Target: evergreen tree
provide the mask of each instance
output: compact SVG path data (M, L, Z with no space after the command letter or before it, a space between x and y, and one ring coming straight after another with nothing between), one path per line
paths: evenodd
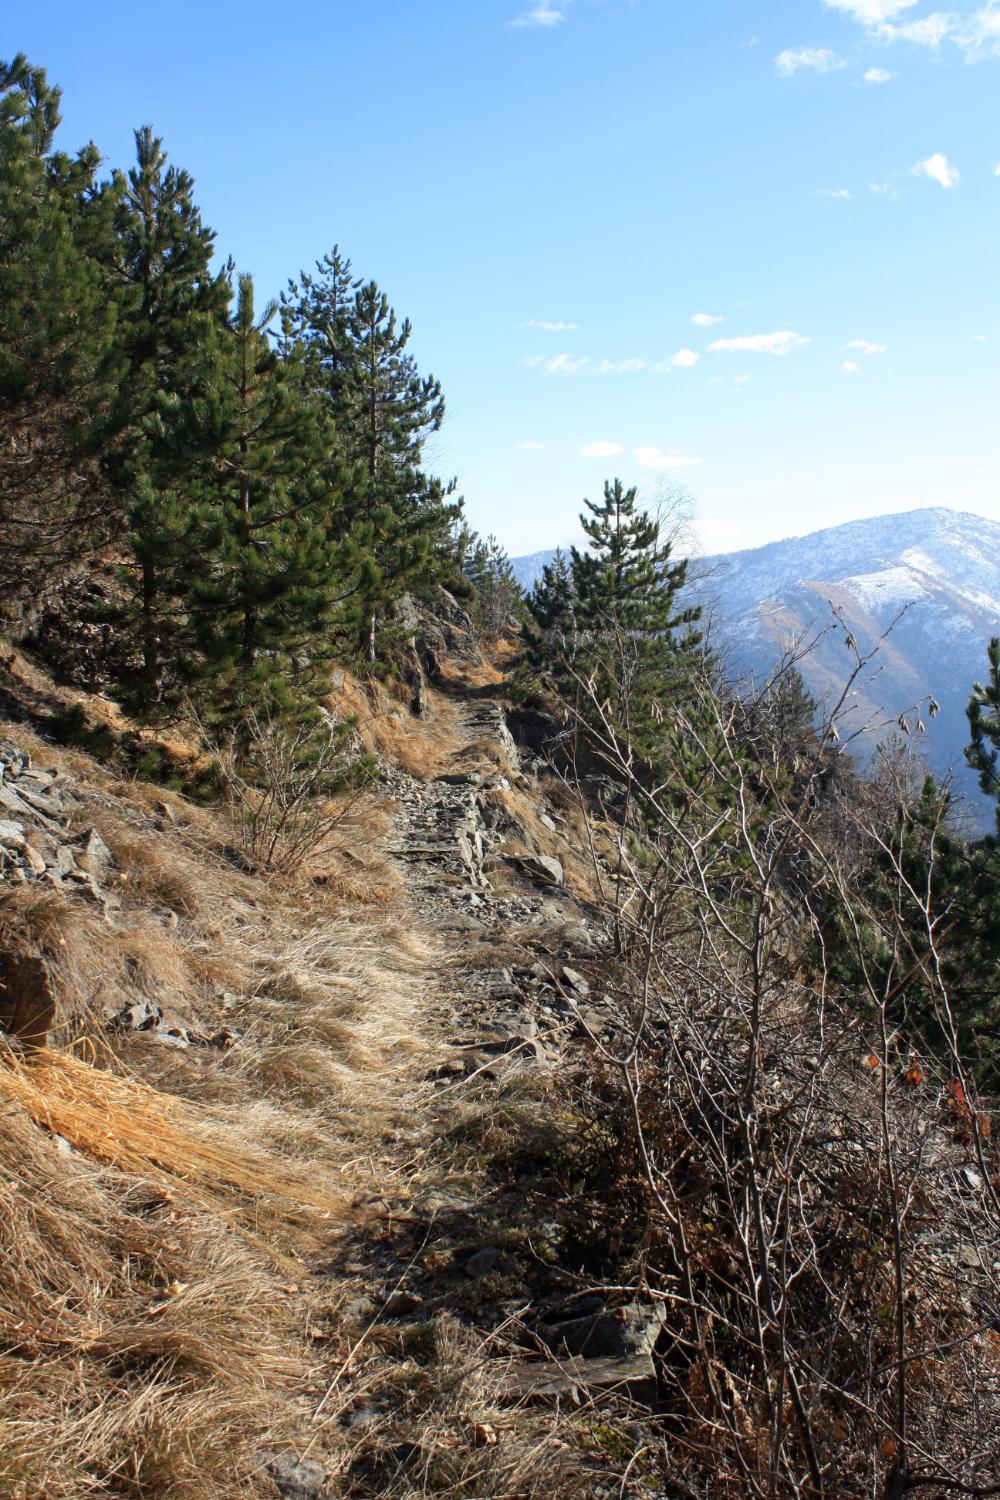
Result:
M8 597L45 576L47 580L110 531L107 498L99 482L90 437L119 381L110 356L116 318L100 260L111 239L111 220L95 184L100 155L92 144L73 157L52 150L60 115L60 91L48 84L45 73L20 54L0 67L0 593Z
M316 265L314 274L301 271L298 281L289 280L287 292L280 297L283 356L289 358L296 347L303 354L309 386L318 392L341 428L347 431L356 420L357 382L357 363L354 330L355 299L362 282L353 277L351 263L336 246Z
M179 544L185 533L184 502L179 496L178 451L158 419L164 407L193 400L216 380L219 345L215 333L225 314L230 289L224 271L213 275L210 266L215 234L202 223L189 174L169 164L161 142L147 125L135 132L136 163L126 176L116 173L112 183L116 212L115 272L119 281L120 345L123 379L109 421L107 466L125 509L140 623L143 666L138 695L154 706L163 694L163 662L167 653L176 592L186 590L187 549Z
M602 504L585 501L586 511L579 519L589 542L586 552L570 549L576 618L581 637L581 667L591 676L596 697L605 704L609 723L647 749L655 742L666 703L681 692L695 667L695 652L700 638L694 629L701 610L682 603L687 567L686 560L673 561L671 543L661 537L659 523L639 508L636 488L626 490L618 479L605 484Z
M283 299L283 334L289 353L299 350L308 386L320 396L333 420L338 448L346 461L362 465L367 480L355 511L342 518L367 561L356 641L360 656L371 667L379 656L379 627L392 602L408 587L426 588L450 570L451 549L449 531L459 507L449 501L453 490L422 470L422 451L427 437L441 427L445 408L439 383L432 377L421 377L408 347L412 329L408 321L399 324L386 296L373 281L362 285L353 278L351 264L336 247L316 268L316 275L302 273Z
M574 663L578 646L577 604L573 571L566 554L557 549L551 563L545 565L541 577L526 601L531 621L528 632L528 660L535 671L541 673L551 672L555 668L563 679Z
M966 751L966 760L970 767L978 773L980 787L983 793L997 804L996 811L997 834L1000 838L1000 709L1000 639L993 637L988 648L989 676L985 683L974 684L967 710L971 739Z
M492 638L500 637L514 621L523 603L523 594L507 554L494 535L484 538L464 527L459 539L459 564L464 575L473 586L473 612L478 625L485 635Z
M274 302L256 313L252 277L239 277L236 305L228 324L228 352L222 368L222 383L210 406L213 435L211 473L199 512L199 528L210 565L192 587L191 605L201 646L209 662L234 679L237 698L266 683L273 698L282 699L291 658L324 632L338 594L350 594L351 553L339 535L341 511L351 508L351 475L335 457L328 421L297 383L296 371L270 347L266 334L278 308ZM319 646L313 656L326 659Z
M446 504L446 489L419 468L425 439L440 429L445 412L440 384L431 376L421 377L407 348L412 329L407 319L400 326L385 294L372 281L357 291L353 320L356 349L356 386L348 430L354 456L364 463L367 480L363 500L361 541L372 565L371 584L366 597L360 645L365 662L371 667L378 659L378 624L394 598L412 581L435 571L436 552L446 543L448 529L457 509Z

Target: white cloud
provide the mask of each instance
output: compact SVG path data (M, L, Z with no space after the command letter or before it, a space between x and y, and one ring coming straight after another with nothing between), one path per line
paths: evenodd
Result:
M707 328L724 321L723 316L699 312L692 316L691 320L691 324L698 327Z
M815 195L840 200L852 200L852 194L848 188L839 188L837 189L821 189L815 190Z
M602 359L595 368L598 374L623 374L640 372L648 368L647 362L641 358L631 357L617 362L606 359Z
M897 15L915 5L918 0L823 0L826 6L846 14L868 26L875 26L883 22L890 21Z
M622 445L612 441L596 441L584 445L578 450L581 457L602 459L614 456L624 451Z
M519 449L523 451L541 451L545 447L542 443L534 441L527 441L519 444Z
M857 373L859 370L859 364L855 361L847 361L842 364L841 369L844 373L853 374Z
M670 357L669 363L676 368L690 368L698 363L700 357L695 351L688 348L682 348Z
M579 327L576 322L539 320L531 318L523 322L521 327L528 328L549 332L575 331Z
M509 24L514 27L553 27L566 20L565 7L571 0L555 0L554 4L547 0L539 0L535 6L514 19Z
M887 351L886 346L863 339L857 339L849 342L847 348L858 351L868 356L884 355Z
M865 83L873 85L880 85L885 84L893 79L896 75L895 73L886 69L879 67L871 67L864 73L863 78Z
M874 39L884 43L902 42L937 50L948 41L972 61L989 57L1000 58L1000 0L985 0L972 10L937 10L917 19L899 19L916 4L918 0L824 0L825 4L860 22ZM865 75L868 82L886 82L887 78L879 76L871 78ZM875 68L869 72L879 75L887 70Z
M1000 177L1000 161L995 165L994 172L994 176Z
M780 76L791 77L803 69L812 70L822 74L838 70L846 65L831 49L807 47L798 50L786 49L775 57L775 66Z
M907 41L915 45L933 48L938 48L946 38L956 34L957 18L950 14L935 12L925 18L897 25L888 23L879 27L877 34L882 41Z
M937 182L943 188L952 190L961 180L959 170L951 164L943 153L934 153L929 158L916 164L911 170L913 175L926 176Z
M869 185L869 191L875 195L894 198L897 196L896 189L889 183L881 183L871 182Z
M807 338L787 330L769 334L747 335L726 339L719 339L709 345L709 352L739 352L762 353L783 357L793 350L804 346L811 341Z
M648 446L634 449L634 456L640 467L652 470L676 469L700 465L702 459L675 453L665 453L657 447Z
M577 358L566 352L554 356L538 355L532 356L524 360L525 367L535 369L541 367L548 374L576 374L590 363L589 358L585 356Z

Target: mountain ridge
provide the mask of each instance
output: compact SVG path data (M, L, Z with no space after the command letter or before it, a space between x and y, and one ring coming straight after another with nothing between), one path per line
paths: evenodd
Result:
M924 759L938 776L950 775L976 821L983 822L985 805L962 754L968 737L965 710L972 684L985 674L987 641L1000 633L1000 523L964 511L935 507L871 517L730 553L712 555L692 561L693 588L713 620L713 633L733 676L765 677L790 647L813 641L799 666L807 685L822 706L838 694L851 667L843 645L848 631L864 656L878 647L878 654L853 689L847 726L871 749L890 734L921 727L917 743ZM519 577L530 585L552 553L511 560ZM908 713L932 698L941 706L936 718Z

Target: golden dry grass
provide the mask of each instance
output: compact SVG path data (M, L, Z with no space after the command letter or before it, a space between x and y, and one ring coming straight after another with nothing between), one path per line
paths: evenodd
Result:
M328 701L329 707L341 717L356 719L359 739L366 751L420 779L431 779L445 768L448 758L463 746L460 711L454 701L445 694L429 689L426 694L427 709L424 718L418 718L382 683L363 683L345 673L342 686Z
M382 1243L379 1198L411 1202L443 1184L441 1152L474 1178L486 1148L498 1155L517 1101L454 1101L443 1119L424 1080L438 1055L431 1006L458 977L412 922L401 873L382 851L395 811L379 791L349 812L336 847L295 880L266 879L239 869L224 818L158 786L118 778L80 751L52 747L15 719L0 732L74 781L68 812L73 832L96 828L112 853L107 913L69 892L21 886L0 895L0 943L43 957L58 999L57 1047L30 1058L9 1048L0 1060L0 1497L4 1500L234 1500L275 1495L256 1458L286 1448L322 1461L333 1493L351 1496L561 1497L584 1493L574 1451L545 1413L511 1415L503 1406L503 1360L445 1315L416 1331L378 1327L363 1342L344 1305L367 1279L329 1269L348 1243ZM466 764L499 765L489 744L469 745L457 699L434 691L426 720L415 720L384 686L370 690L347 678L337 711L356 714L361 745L418 778ZM196 1044L177 1051L148 1035L108 1030L108 1017L144 999L190 1030ZM59 695L24 658L18 669L40 712L81 694ZM353 1431L344 1420L367 1401L381 1413L374 1427ZM88 718L126 729L113 705L87 700ZM497 669L485 665L476 681L495 682ZM227 1045L210 1044L223 1026Z

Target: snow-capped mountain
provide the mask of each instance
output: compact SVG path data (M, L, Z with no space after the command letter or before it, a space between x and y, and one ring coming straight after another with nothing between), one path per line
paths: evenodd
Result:
M954 767L956 783L978 818L990 815L962 758L967 736L965 709L972 684L985 676L987 643L1000 632L1000 524L949 509L925 509L854 522L750 550L703 559L692 566L693 587L713 620L713 637L734 674L765 674L791 644L815 637L814 647L799 665L812 694L827 705L841 692L853 658L845 642L848 630L863 654L886 636L868 671L854 686L847 729L870 726L865 742L894 730L896 717L932 696L941 707L934 719L924 710L918 744L926 760L940 775ZM514 560L520 576L530 586L552 554ZM836 609L843 624L826 631Z

